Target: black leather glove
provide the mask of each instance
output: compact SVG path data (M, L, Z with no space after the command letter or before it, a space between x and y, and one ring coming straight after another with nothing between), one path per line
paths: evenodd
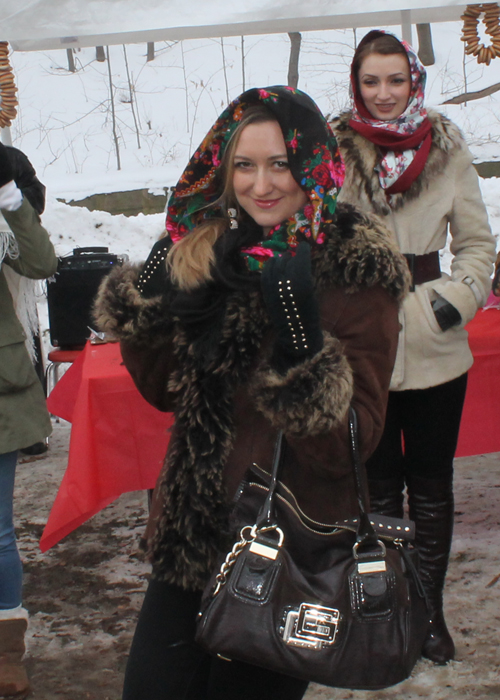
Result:
M271 361L272 365L280 372L284 373L289 368L321 350L323 346L323 336L320 324L319 309L314 289L311 271L311 251L308 243L303 242L298 245L294 258L289 251L280 257L271 258L264 266L261 277L261 286L265 303L277 336L276 342Z
M462 317L456 308L449 302L440 295L438 299L434 300L431 305L438 324L443 332L452 327L461 323Z
M500 296L500 252L497 256L495 266L495 271L492 283L492 291L495 296Z
M7 148L0 142L0 187L1 187L14 179L13 169L11 163Z
M170 238L164 237L155 243L144 265L138 280L137 287L142 296L146 298L151 298L158 295L166 293L169 288L169 279L165 263L168 252L172 244Z

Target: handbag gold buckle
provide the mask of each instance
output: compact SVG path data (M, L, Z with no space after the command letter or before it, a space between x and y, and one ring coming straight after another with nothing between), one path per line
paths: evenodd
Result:
M320 649L324 646L330 646L334 644L340 618L340 610L312 604L302 603L298 609L293 609L288 611L282 635L285 642L292 646Z

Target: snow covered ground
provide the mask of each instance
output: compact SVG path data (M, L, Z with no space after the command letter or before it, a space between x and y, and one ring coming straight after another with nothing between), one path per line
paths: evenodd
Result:
M42 460L18 465L15 499L19 544L24 560L25 582L25 605L30 612L27 665L33 688L32 700L116 700L120 697L126 660L147 580L149 569L138 553L138 541L144 530L147 515L146 496L141 492L125 494L44 554L39 551L38 542L66 465L70 426L63 421L55 424L48 454ZM377 691L350 691L311 685L306 700L491 700L500 698L500 653L498 648L500 567L498 552L500 548L500 453L457 459L455 463L455 534L446 590L447 619L457 647L457 659L443 668L425 660L419 661L410 679L389 689Z

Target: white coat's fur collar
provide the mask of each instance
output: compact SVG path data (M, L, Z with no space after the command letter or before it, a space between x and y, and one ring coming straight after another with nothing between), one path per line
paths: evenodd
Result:
M406 192L395 195L391 198L391 208L388 203L384 192L380 186L378 175L375 169L380 155L379 148L349 126L351 112L344 112L331 122L346 166L346 177L342 190L343 201L356 201L356 194L363 191L371 203L375 213L384 216L389 214L391 209L396 211L404 206L406 202L417 198L431 183L436 176L444 171L453 152L463 147L463 137L458 127L446 117L430 109L428 115L432 125L432 143L430 153L423 171Z

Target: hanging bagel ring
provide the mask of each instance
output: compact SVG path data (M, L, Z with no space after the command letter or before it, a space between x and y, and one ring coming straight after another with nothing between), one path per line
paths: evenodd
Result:
M0 42L0 127L7 127L11 126L12 120L17 116L17 112L16 108L18 104L16 95L17 89L15 84L14 77L9 60L9 51L7 42Z
M461 40L465 42L465 53L476 57L478 63L484 63L488 66L493 58L500 57L500 5L497 3L484 3L480 4L468 5L464 13L461 17L463 24L462 35ZM478 33L479 17L484 14L482 20L486 28L485 32L491 39L491 44L488 46L481 42Z

